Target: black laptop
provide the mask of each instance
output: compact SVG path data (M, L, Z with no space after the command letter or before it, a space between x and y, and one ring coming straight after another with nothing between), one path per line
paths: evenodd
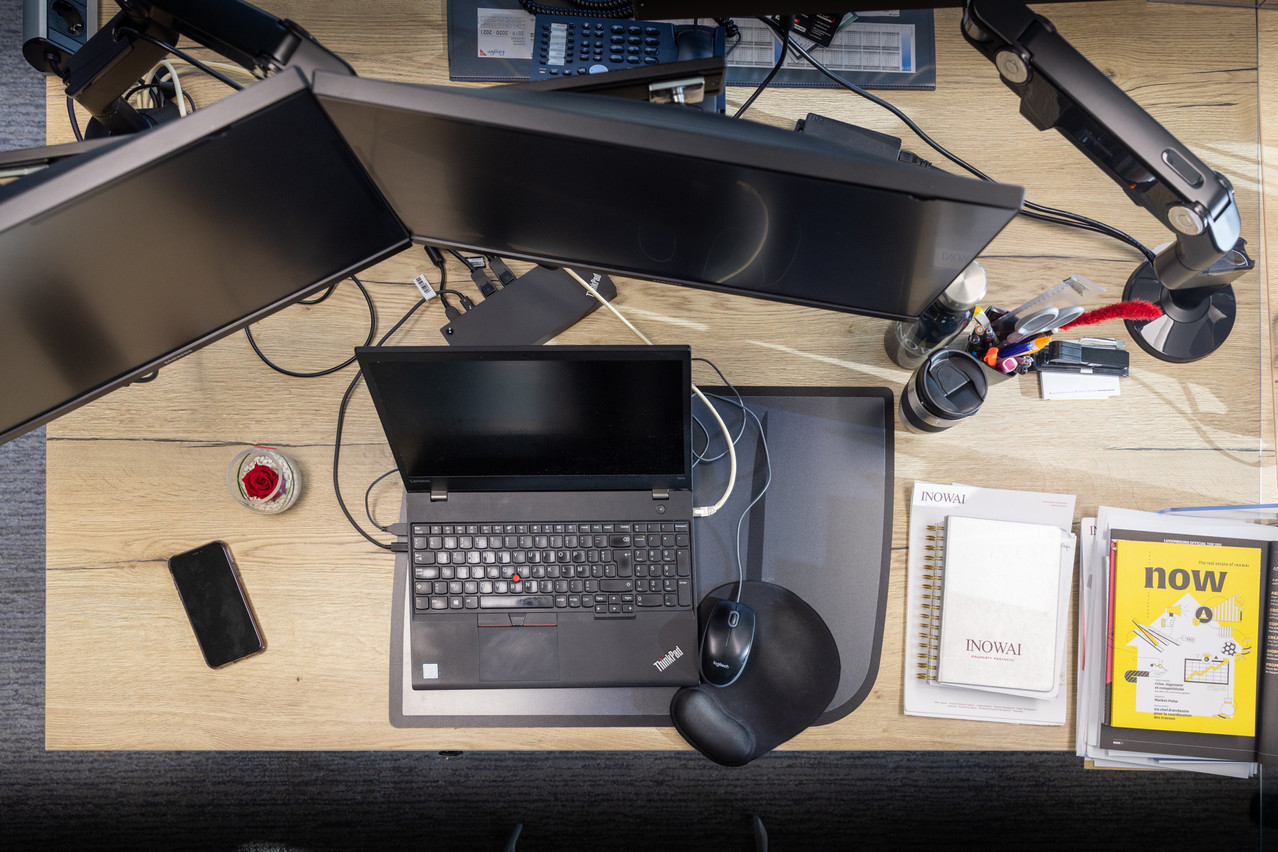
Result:
M414 689L687 685L698 681L696 599L692 561L692 458L689 348L665 346L612 346L460 347L358 347L359 362L404 482L408 535L411 668Z

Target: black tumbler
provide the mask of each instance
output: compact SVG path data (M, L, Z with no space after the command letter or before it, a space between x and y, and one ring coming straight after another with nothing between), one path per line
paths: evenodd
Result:
M941 349L930 354L912 376L901 393L900 410L902 420L910 431L925 433L940 432L977 413L986 396L988 385L983 365L967 352L957 350Z

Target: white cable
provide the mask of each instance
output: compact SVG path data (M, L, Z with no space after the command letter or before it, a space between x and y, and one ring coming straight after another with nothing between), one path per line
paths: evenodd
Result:
M175 99L179 112L179 117L185 117L187 114L182 87L180 81L178 72L174 65L167 59L159 61L159 65L165 66L169 73L166 77L162 78L160 82L166 79L171 79L175 90Z
M691 389L708 409L723 432L727 443L730 465L729 477L725 491L716 503L710 506L693 508L694 517L707 517L712 515L725 505L732 491L737 475L737 459L730 431L716 409L695 384L691 384ZM636 328L620 311L601 295L571 268L564 267L565 271L586 289L589 294L610 311L619 319L646 344L653 345L652 341Z
M239 74L254 81L264 79L260 74L245 68L237 64L214 61L203 61L204 65L226 72ZM179 73L185 73L199 71L197 67L182 59L176 58L171 61L180 67Z

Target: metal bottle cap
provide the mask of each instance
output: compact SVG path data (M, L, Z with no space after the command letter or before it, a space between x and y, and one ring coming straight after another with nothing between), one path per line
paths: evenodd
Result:
M956 310L965 310L978 304L985 296L987 288L987 278L985 270L978 262L972 261L942 293L938 298L941 304L948 308Z

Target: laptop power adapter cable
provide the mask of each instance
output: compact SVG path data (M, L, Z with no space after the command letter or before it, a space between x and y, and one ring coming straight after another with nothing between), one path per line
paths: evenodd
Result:
M693 517L707 517L716 513L728 500L732 492L737 476L737 460L734 445L730 431L716 409L696 385L692 384L690 388L710 412L725 436L729 457L730 469L726 487L719 500L710 506L694 507ZM587 292L614 315L647 345L653 345L652 341L631 323L618 309L602 296L571 268L563 267L564 271L585 288Z

